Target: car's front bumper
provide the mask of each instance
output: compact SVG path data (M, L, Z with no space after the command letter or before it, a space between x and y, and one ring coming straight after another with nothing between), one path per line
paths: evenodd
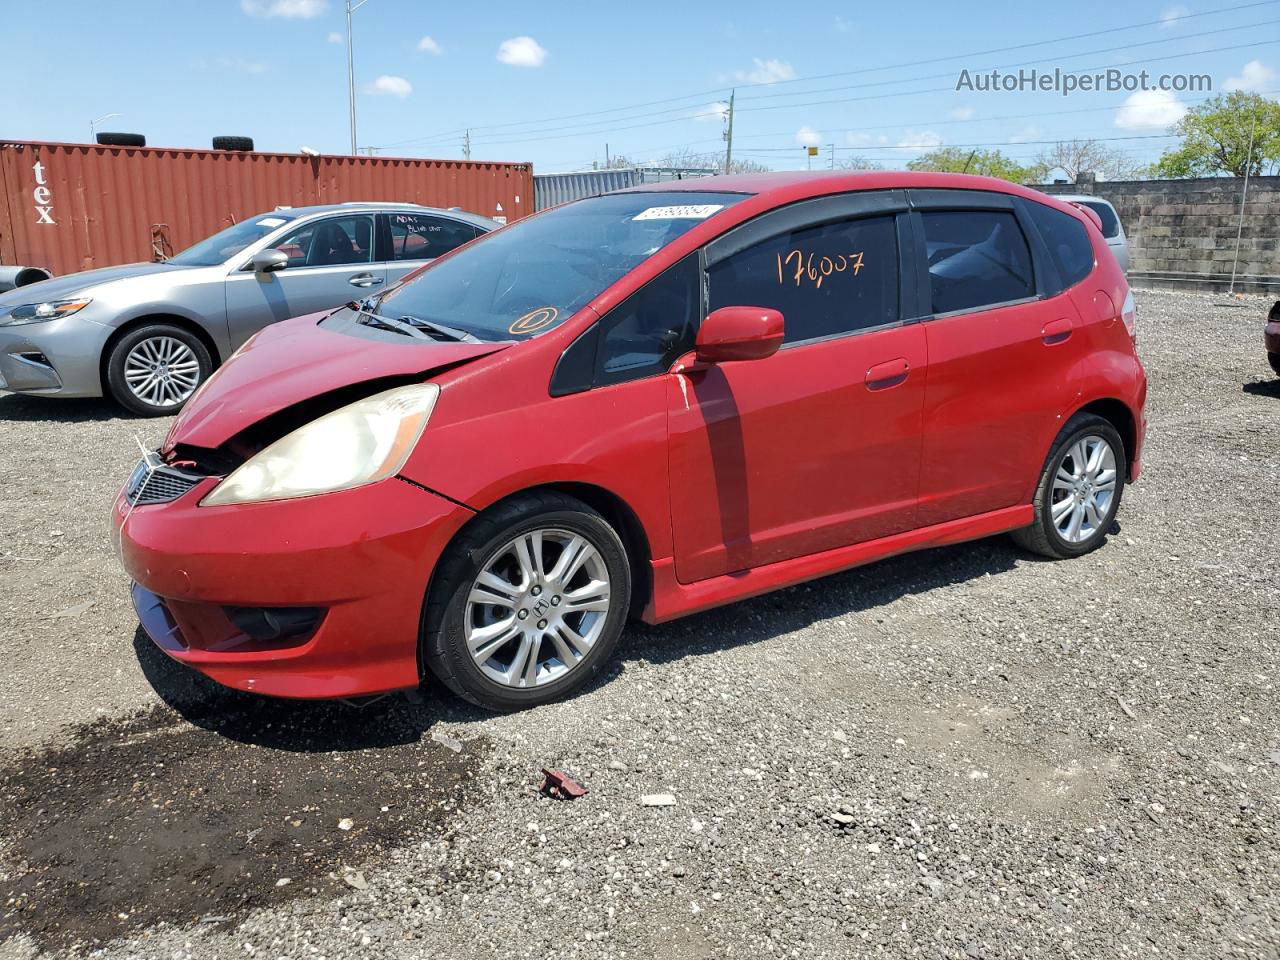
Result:
M197 506L217 482L211 477L171 503L130 507L122 491L113 508L113 521L123 565L136 584L132 596L145 632L171 657L232 688L275 696L312 699L354 697L413 687L419 683L418 646L421 613L430 574L445 545L473 514L465 508L397 478L355 490L280 502L214 507ZM237 628L234 611L262 609L286 613L317 610L316 623L297 635L263 643Z
M0 325L0 388L14 392L54 395L64 397L102 397L101 358L113 328L74 315L48 322L6 326Z

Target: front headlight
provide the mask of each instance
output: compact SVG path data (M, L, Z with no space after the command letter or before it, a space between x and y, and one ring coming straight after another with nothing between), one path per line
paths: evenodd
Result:
M201 505L223 505L288 499L353 488L383 480L396 474L407 460L429 419L440 390L436 384L421 384L392 389L350 404L301 427L272 444L241 465L201 501Z
M0 325L9 326L45 322L71 315L81 310L92 302L90 298L74 298L19 305L0 316Z

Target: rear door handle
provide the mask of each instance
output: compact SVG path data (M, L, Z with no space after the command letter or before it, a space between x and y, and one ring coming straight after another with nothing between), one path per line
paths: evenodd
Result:
M874 391L889 389L898 386L907 380L909 373L909 364L905 358L897 358L872 366L866 371L865 382L868 389Z
M1045 324L1041 331L1042 340L1045 345L1055 345L1066 341L1073 333L1073 322L1067 318L1058 318Z
M351 277L348 282L353 286L365 288L374 286L382 283L383 279L375 276L366 272L365 274L358 274Z

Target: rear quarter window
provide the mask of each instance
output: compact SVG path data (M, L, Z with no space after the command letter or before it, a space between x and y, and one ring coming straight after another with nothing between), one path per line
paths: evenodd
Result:
M1028 206L1031 216L1057 265L1065 287L1072 286L1086 278L1094 267L1094 252L1085 225L1074 217L1037 202L1029 202Z

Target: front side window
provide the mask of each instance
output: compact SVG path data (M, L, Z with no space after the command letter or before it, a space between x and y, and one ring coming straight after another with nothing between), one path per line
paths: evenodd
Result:
M666 372L677 357L692 348L700 313L698 256L691 255L656 278L611 311L602 322L597 348L595 385L599 386L633 380Z
M1031 202L1026 204L1037 227L1060 271L1064 287L1070 287L1087 277L1094 267L1094 252L1085 225L1073 216L1040 203Z
M844 334L896 322L899 317L899 269L896 231L893 216L875 216L800 229L776 236L725 259L708 270L710 310L726 306L751 306L778 309L784 316L785 343L800 342Z
M373 217L365 215L322 219L308 224L273 246L288 255L290 268L370 263L373 255Z
M1029 247L1014 214L1006 211L973 210L926 212L922 214L932 301L932 313L939 314L976 309L1032 298L1036 295Z
M278 212L246 219L207 238L169 259L169 263L184 266L213 266L221 264L294 219L293 214Z
M427 267L419 276L383 295L373 309L395 317L410 316L449 325L488 340L525 339L555 328L644 261L688 231L744 198L742 194L671 191L636 191L583 199L514 223L485 236L483 240Z
M390 230L391 246L391 259L398 261L424 260L436 258L475 238L479 231L472 225L443 217L404 213L389 213L387 217Z

